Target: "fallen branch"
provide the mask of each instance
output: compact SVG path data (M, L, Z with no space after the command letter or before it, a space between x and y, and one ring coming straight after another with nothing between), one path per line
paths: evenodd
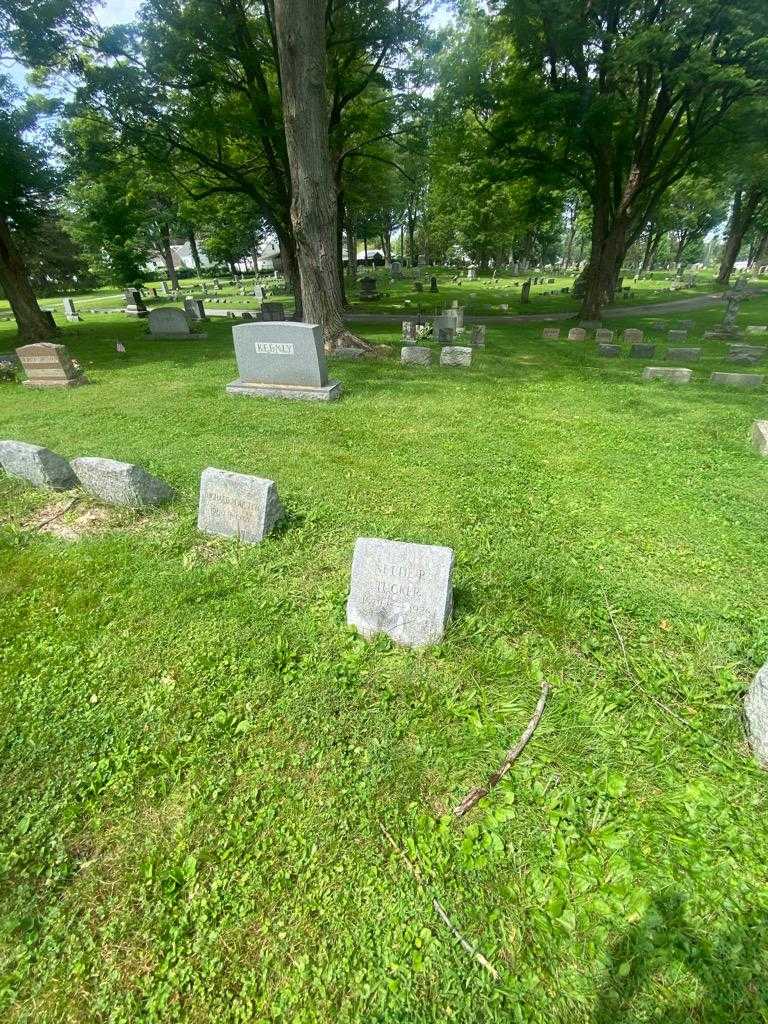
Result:
M505 776L528 744L541 719L549 691L549 684L543 680L541 687L541 694L533 715L520 739L516 745L507 752L499 769L490 775L485 786L472 789L454 809L453 813L457 817L462 817L493 789Z
M493 977L494 981L498 981L500 977L499 973L490 961L468 940L462 934L451 920L443 906L437 898L432 896L432 905L434 910L464 950L470 955ZM426 888L419 869L398 846L393 838L380 821L379 826L384 836L403 862L412 876L422 887Z
M77 503L82 499L79 497L75 497L64 507L58 511L51 517L36 525L35 528L38 532L46 526L58 519L72 509L76 503Z

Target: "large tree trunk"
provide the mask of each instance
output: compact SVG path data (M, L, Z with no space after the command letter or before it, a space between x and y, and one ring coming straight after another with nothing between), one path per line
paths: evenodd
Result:
M598 206L594 212L592 232L592 246L588 265L583 275L583 285L584 291L580 314L583 319L600 320L603 306L612 299L615 286L626 248L627 223L622 219L617 219L609 228L608 223L609 218L607 206Z
M18 327L19 340L24 344L51 341L59 333L40 309L30 283L23 258L17 247L6 220L0 216L0 284L9 302Z
M386 265L389 266L391 263L391 237L389 229L384 229L380 237L382 250Z
M768 193L762 186L752 185L745 191L739 188L736 192L728 224L726 241L717 281L721 284L727 285L742 247L746 233L751 228L761 204Z
M161 253L163 258L170 283L174 290L178 290L179 284L177 273L173 263L173 259L170 244L170 229L168 223L165 222L161 224L160 234L161 238Z
M651 271L663 234L661 229L656 229L651 225L648 232L648 238L644 257L641 268L644 271Z
M190 251L197 275L200 277L202 272L202 267L193 226L188 226L187 236L190 247Z
M321 324L327 349L333 349L345 334L342 294L337 255L337 200L330 152L326 95L326 5L315 0L275 0L274 11L286 140L292 186L291 218L296 242L304 321Z

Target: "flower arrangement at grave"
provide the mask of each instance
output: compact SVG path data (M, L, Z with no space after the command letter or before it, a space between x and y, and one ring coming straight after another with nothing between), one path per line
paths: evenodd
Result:
M0 359L0 382L14 383L17 379L17 368L15 362L9 359Z

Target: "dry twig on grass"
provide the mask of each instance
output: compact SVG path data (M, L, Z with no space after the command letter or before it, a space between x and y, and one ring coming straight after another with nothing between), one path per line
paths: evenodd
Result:
M500 974L490 961L470 942L462 934L451 920L443 906L437 898L432 896L432 905L434 910L464 950L469 954L498 982ZM403 862L409 872L418 884L426 889L426 885L419 869L408 857L406 853L398 846L393 838L380 821L379 826L387 841Z
M39 531L64 515L74 507L81 499L80 497L75 497L65 506L50 517L42 522L35 525L35 529Z
M454 809L453 813L457 817L462 817L494 788L504 777L523 751L531 738L541 719L549 691L549 683L542 681L540 697L533 715L517 744L509 750L505 756L499 769L490 775L485 786L472 789Z

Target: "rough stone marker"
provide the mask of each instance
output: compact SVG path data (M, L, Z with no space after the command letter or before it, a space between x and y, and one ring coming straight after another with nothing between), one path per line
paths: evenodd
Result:
M319 326L294 322L274 322L270 323L245 323L233 327L233 338L240 377L226 387L227 394L257 397L280 397L289 399L331 401L340 398L342 387L338 381L328 381L322 331Z
M8 475L25 480L38 487L56 490L67 490L77 485L77 478L68 461L47 448L15 440L2 440L0 444L0 464Z
M744 708L747 736L752 751L757 761L764 767L768 767L768 662L757 672L744 698Z
M401 347L401 365L414 365L431 366L432 356L431 350L428 347L411 345Z
M764 420L758 420L753 422L752 431L752 443L755 450L762 456L768 456L768 421ZM2 457L2 451L0 447L0 460Z
M248 543L258 543L273 530L284 514L274 481L249 475L225 471L210 466L201 473L197 529L205 533L237 538Z
M168 502L173 496L173 490L163 481L151 475L137 465L98 457L83 457L72 460L71 465L83 488L97 498L107 504L132 507L153 506Z
M463 346L445 346L440 353L440 366L455 366L470 367L472 359L472 348Z
M37 343L17 348L16 354L27 376L22 386L33 389L56 388L71 388L90 383L79 368L75 366L65 345L46 343Z
M643 372L643 380L649 381L651 380L660 379L675 383L682 384L689 383L692 377L692 370L687 368L665 367L646 367Z
M447 547L400 542L370 538L359 538L355 543L350 592L347 604L347 623L369 638L383 632L397 643L412 647L421 647L441 641L452 610L452 585L453 551Z

